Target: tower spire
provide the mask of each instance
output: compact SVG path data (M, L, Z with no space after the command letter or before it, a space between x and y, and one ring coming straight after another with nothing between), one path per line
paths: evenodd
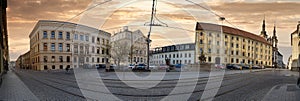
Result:
M266 27L265 20L265 14L264 16L262 27L262 30L260 36L265 38L266 40L267 38L266 28L264 27Z

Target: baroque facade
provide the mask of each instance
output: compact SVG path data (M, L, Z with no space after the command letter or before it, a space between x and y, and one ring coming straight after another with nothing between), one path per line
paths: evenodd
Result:
M195 62L199 64L199 58L202 52L203 52L206 58L206 62L210 63L223 64L246 64L253 65L268 66L272 66L272 57L273 49L272 44L267 41L266 37L266 33L263 32L263 36L256 35L242 30L226 26L214 24L197 22L196 27L195 42L196 46L195 51Z
M111 34L101 30L94 28L86 26L68 22L56 21L44 20L40 20L36 25L32 31L29 36L30 38L30 69L37 70L62 69L68 68L87 67L91 67L97 64L105 64L108 62L109 58L110 38Z

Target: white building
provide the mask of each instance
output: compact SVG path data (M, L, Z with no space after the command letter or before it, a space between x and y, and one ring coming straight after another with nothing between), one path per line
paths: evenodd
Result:
M150 63L153 64L157 65L160 64L166 64L165 58L166 59L170 59L170 64L194 64L195 48L195 44L193 43L187 43L189 44L185 44L173 45L161 47L157 47L152 50Z
M146 39L147 39L144 35L140 30L132 31L128 30L128 27L126 26L122 28L124 30L117 33L115 33L111 38L112 47L111 51L112 55L112 60L117 64L118 64L117 61L120 60L120 64L122 65L135 64L146 63L147 61L147 44Z
M96 64L105 64L109 57L109 50L110 42L109 44L111 34L91 27L86 26L68 22L56 21L44 20L40 20L36 25L32 31L29 36L30 38L30 60L31 68L35 70L59 69L63 69L67 67L73 68L80 67L87 67L93 66Z

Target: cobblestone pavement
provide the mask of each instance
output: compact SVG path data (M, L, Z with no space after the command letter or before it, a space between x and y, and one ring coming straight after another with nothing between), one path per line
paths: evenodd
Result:
M94 69L83 69L84 70L80 72L90 77L91 78L79 78L76 72L75 76L73 71L67 73L63 70L51 71L35 71L25 70L17 71L16 73L38 99L43 100L70 100L74 101L89 100L122 100L141 101L176 100L180 101L183 100L187 100L193 101L198 100L233 101L258 101L266 99L266 95L271 94L270 91L275 85L290 84L295 83L297 76L293 75L288 75L290 71L254 70L251 72L248 70L238 71L240 70L229 70L225 72L225 76L216 75L208 78L208 73L203 72L199 73L199 77L187 78L189 77L178 79L178 72L174 72L166 73L166 77L159 81L155 79L157 78L142 81L133 79L131 75L126 75L127 79L124 80L116 79L116 73L110 72L97 71L98 76L91 73L95 71ZM209 98L201 99L203 92L212 92L217 91L216 96ZM212 86L210 89L207 84L212 85L216 85L217 83L221 83L221 88ZM150 74L146 73L135 73L139 76L144 77ZM97 81L101 78L101 82ZM188 96L188 99L184 98ZM92 78L97 78L96 80Z

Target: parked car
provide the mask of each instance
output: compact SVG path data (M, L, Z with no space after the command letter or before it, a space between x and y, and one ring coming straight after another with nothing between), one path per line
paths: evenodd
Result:
M128 69L132 69L135 68L136 65L134 64L129 64L128 67Z
M257 65L253 65L252 68L253 69L261 69L261 67Z
M175 68L180 68L184 67L184 64L177 64L176 63Z
M233 69L242 70L242 66L241 66L234 64L229 64L225 67L228 69Z
M146 69L146 65L144 64L139 64L135 66L132 70L133 72L140 71L145 71Z
M150 65L149 68L149 69L154 70L154 69L158 69L158 66L154 65Z
M106 72L114 72L117 66L114 64L112 64L108 67L110 68L106 68ZM105 65L105 67L106 67L106 66Z
M168 68L168 66L164 64L160 64L158 68L158 69L163 70L169 69Z
M104 68L102 69L106 68L106 65L105 64L97 64L95 65L96 69L99 69Z
M242 64L241 67L242 65L242 69L250 69L250 66L248 65Z
M222 64L215 64L215 68L221 69L225 69L225 66Z

